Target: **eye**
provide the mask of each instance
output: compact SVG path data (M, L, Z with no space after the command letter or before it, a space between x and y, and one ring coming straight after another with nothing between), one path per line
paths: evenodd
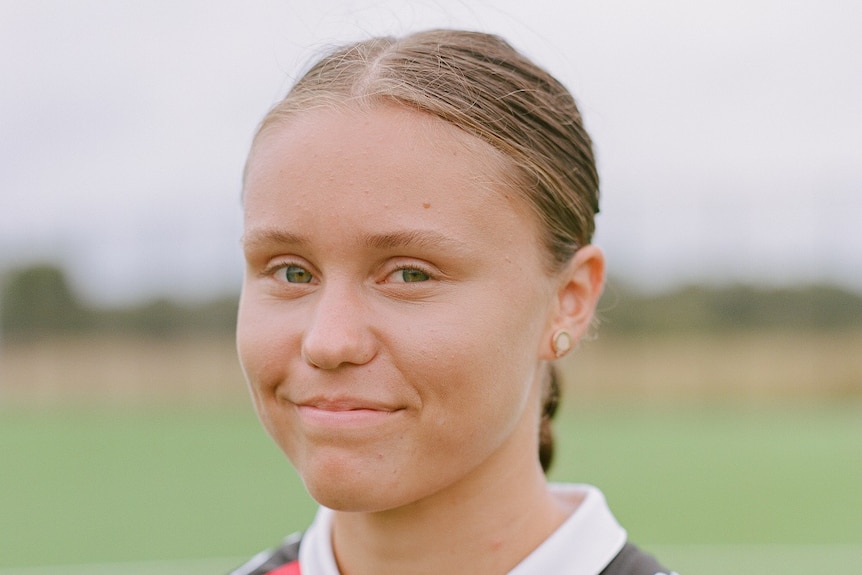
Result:
M424 282L432 279L430 275L421 269L415 268L403 268L397 270L390 275L390 281L401 283L413 283Z
M279 270L277 275L289 283L310 283L313 278L312 274L307 270L297 265L288 265L283 267Z

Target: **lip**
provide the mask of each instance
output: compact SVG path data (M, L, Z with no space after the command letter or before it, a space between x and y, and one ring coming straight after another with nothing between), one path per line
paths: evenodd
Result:
M360 427L378 425L385 423L402 410L401 408L368 400L350 398L328 399L323 398L294 402L295 407L301 421L309 427L324 428Z

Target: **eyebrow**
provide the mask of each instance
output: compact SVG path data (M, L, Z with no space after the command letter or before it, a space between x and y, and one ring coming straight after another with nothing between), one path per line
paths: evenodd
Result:
M370 248L384 250L405 247L426 248L463 249L464 244L460 241L435 231L429 230L411 230L379 234L371 234L363 236L363 243Z
M273 229L259 229L245 232L242 236L241 243L246 248L255 246L278 245L304 246L308 243L303 237L289 232Z
M459 250L464 248L465 244L461 241L432 230L410 230L376 234L365 234L360 238L360 243L372 249L381 250L388 250L407 247L420 248L440 248L448 250ZM309 241L306 237L283 230L271 229L251 230L242 236L242 246L249 247L271 245L285 245L303 247L308 245Z

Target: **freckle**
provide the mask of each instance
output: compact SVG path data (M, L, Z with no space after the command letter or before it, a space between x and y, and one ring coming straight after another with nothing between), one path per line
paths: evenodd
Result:
M426 202L424 203L423 204L423 208L427 209L431 207L431 203L427 202Z

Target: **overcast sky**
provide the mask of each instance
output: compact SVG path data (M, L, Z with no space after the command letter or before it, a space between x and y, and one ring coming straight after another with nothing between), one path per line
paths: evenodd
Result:
M603 182L603 204L596 241L607 250L612 274L640 286L655 288L702 281L771 283L834 281L862 292L862 2L855 0L794 1L742 0L435 1L261 0L236 1L0 0L0 270L46 258L64 264L76 285L92 298L114 302L158 295L210 295L238 288L241 273L239 179L251 134L264 111L282 95L309 60L327 46L372 35L443 26L480 29L501 34L560 78L576 95L596 145Z

